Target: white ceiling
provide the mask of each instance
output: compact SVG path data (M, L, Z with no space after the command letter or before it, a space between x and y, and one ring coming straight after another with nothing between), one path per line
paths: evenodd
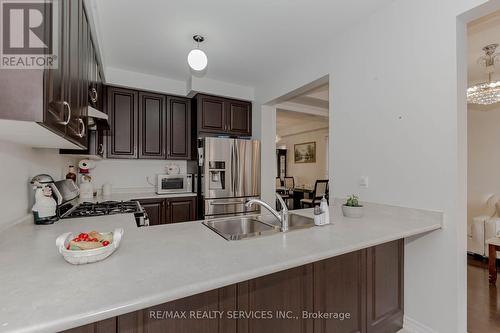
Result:
M328 115L329 91L329 85L326 84L306 92L277 105L276 126L276 132L279 137L284 137L290 135L327 128L329 124ZM321 114L315 111L323 109ZM288 108L288 106L293 106Z
M254 86L300 64L311 49L317 52L328 45L327 41L333 34L338 33L361 20L379 7L394 0L245 0L94 0L102 44L102 53L107 66L186 81L190 74L186 61L187 53L195 46L191 36L197 33L204 35L207 40L200 46L207 54L209 61L206 77L217 80L245 85Z

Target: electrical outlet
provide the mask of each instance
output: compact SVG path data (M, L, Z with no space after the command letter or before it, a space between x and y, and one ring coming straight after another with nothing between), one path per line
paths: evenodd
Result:
M359 185L362 188L368 188L369 181L368 176L363 176L360 178Z

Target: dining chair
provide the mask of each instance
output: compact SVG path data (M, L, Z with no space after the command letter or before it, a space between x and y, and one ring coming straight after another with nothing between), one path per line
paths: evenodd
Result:
M294 182L294 178L292 177L285 177L284 180L284 185L287 190L291 191L295 187Z
M282 184L281 179L278 177L277 176L275 182L276 188L278 188L282 186Z
M322 197L327 195L328 191L328 185L329 181L327 180L316 180L313 192L312 193L311 198L305 198L300 200L301 206L301 208L309 207L313 207L317 204L319 204Z

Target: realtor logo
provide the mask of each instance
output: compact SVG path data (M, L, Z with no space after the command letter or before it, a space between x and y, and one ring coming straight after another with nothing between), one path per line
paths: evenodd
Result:
M1 26L2 30L1 35L1 57L0 68L7 68L31 69L50 68L55 68L55 58L53 45L54 35L54 19L58 15L53 15L55 4L51 1L32 0L28 1L19 0L15 1L11 0L0 0L1 16L2 22Z

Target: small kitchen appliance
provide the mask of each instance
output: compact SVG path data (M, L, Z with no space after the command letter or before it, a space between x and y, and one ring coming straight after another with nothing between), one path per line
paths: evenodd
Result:
M43 224L41 225L52 224L58 220L57 206L62 203L62 199L61 195L55 186L53 178L49 175L45 174L41 174L32 178L31 183L35 192L35 202L32 208L35 224Z
M161 174L157 176L157 194L185 193L193 191L193 176L190 174Z

